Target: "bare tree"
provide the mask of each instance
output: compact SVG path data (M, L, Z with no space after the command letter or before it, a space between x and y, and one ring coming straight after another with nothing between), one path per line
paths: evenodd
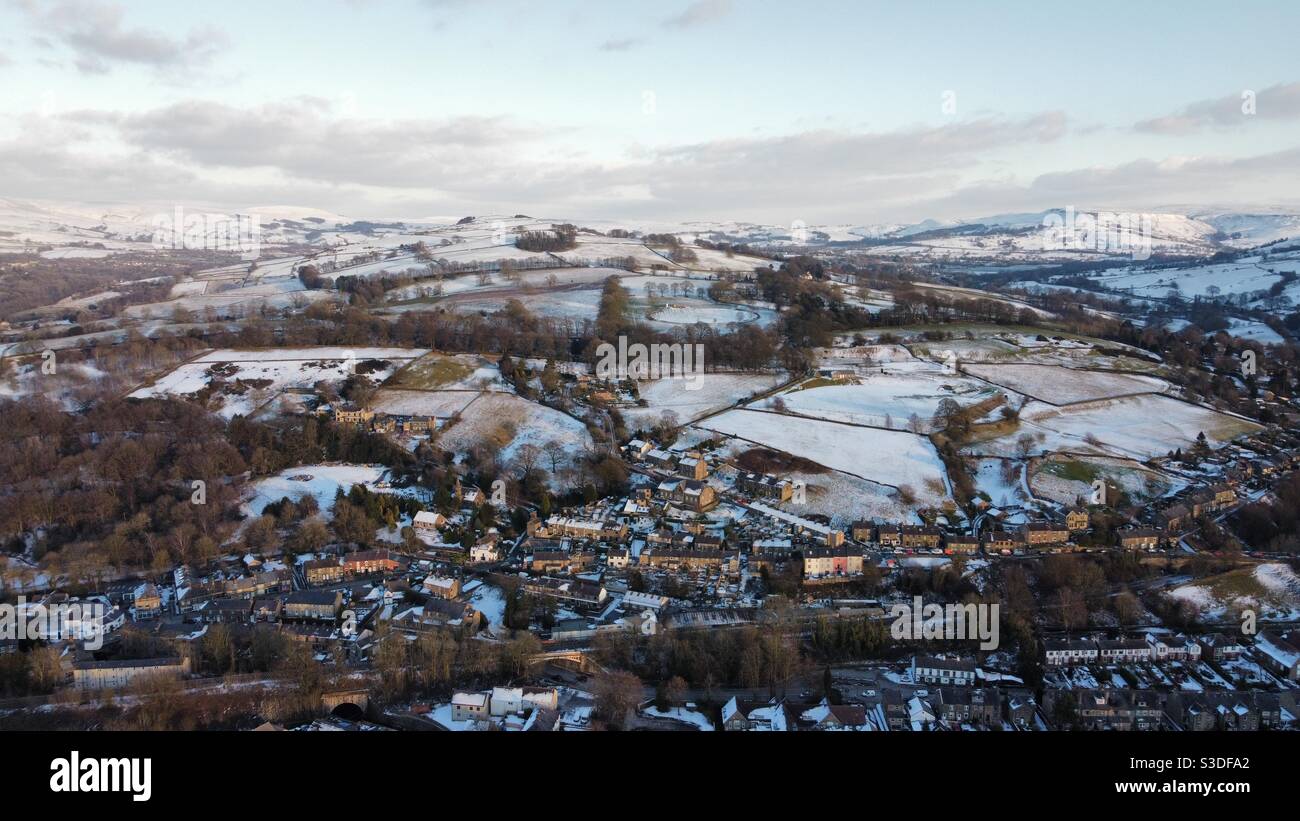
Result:
M543 446L543 450L549 462L552 475L558 475L559 471L559 466L563 463L567 453L565 446L557 440L550 440Z

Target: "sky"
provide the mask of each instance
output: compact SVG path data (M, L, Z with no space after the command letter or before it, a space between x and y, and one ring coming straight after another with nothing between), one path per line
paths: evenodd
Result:
M515 213L544 217L680 222L700 220L869 225L963 219L1060 207L1119 210L1300 210L1300 2L1138 2L1133 3L777 1L761 0L234 0L200 4L137 0L0 0L0 197L91 203L209 204L224 207L293 206L371 220Z

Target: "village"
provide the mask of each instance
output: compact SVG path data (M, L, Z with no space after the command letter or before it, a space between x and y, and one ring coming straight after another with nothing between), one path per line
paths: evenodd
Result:
M842 626L869 624L887 632L905 595L907 575L946 566L967 577L1000 563L1054 555L1114 553L1174 564L1207 550L1200 528L1296 469L1300 456L1292 438L1269 432L1218 450L1197 468L1209 478L1135 520L1116 523L1104 504L1004 509L987 505L973 534L937 518L924 525L859 520L836 530L825 515L799 513L803 481L745 469L706 442L687 449L634 438L621 449L630 471L629 494L547 512L510 508L489 491L456 479L441 510L408 505L403 539L359 551L339 545L282 557L274 548L136 580L118 580L79 600L100 605L95 621L62 622L40 639L60 645L67 691L94 700L165 675L195 687L213 681L198 660L213 630L245 636L272 631L351 684L339 698L370 704L365 690L383 675L384 642L412 644L443 633L520 652L513 674L488 689L451 691L445 703L413 702L316 718L301 729L581 730L591 728L598 701L622 698L632 725L649 729L836 730L1261 729L1294 727L1300 683L1300 634L1284 616L1246 634L1231 616L1191 633L1159 623L1044 630L1036 659L1015 658L1025 649L984 651L941 630L879 649L879 659L790 669L784 680L708 689L646 686L629 693L597 694L602 642L707 631L779 630L803 641ZM333 421L396 437L420 436L437 421L337 411ZM123 631L143 633L167 654L147 657L121 651ZM26 602L31 610L53 609L75 600L58 591ZM101 650L78 649L95 634L105 638ZM1042 671L1036 687L1022 677L1026 667Z

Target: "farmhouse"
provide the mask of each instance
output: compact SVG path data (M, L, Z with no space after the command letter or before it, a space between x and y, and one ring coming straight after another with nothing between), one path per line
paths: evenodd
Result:
M1086 531L1089 527L1089 515L1087 510L1082 508L1071 508L1066 515L1066 525L1068 530L1073 533Z
M430 575L424 579L422 586L425 591L432 596L444 599L454 599L461 593L461 582L458 578L434 575Z
M436 535L442 527L446 526L446 518L440 513L432 511L421 511L415 515L413 522L414 528L418 534L425 535Z

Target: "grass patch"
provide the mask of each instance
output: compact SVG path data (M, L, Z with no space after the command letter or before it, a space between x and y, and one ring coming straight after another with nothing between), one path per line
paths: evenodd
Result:
M1091 484L1100 474L1100 470L1095 466L1084 462L1073 460L1065 461L1053 460L1045 463L1040 468L1041 472L1066 480Z
M461 381L469 377L476 370L473 366L452 358L437 354L429 354L412 362L397 372L385 383L385 387L415 390L434 390L446 385Z
M824 377L815 377L792 388L789 392L794 392L822 387L836 386L848 384L840 380Z

